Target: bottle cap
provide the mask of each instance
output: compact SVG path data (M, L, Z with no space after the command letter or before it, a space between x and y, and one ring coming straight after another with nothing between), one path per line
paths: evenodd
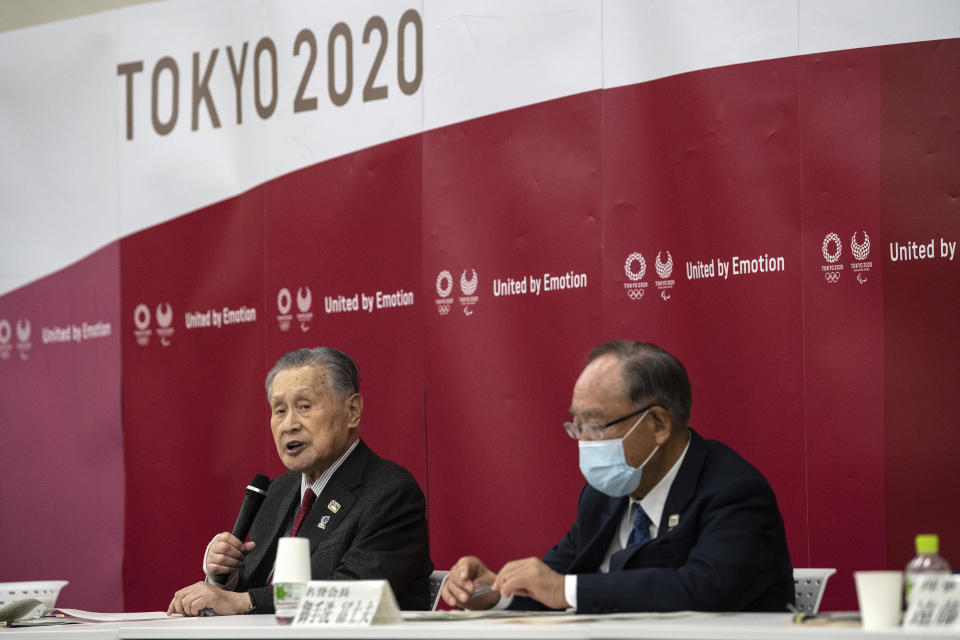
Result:
M939 539L937 534L922 534L921 535L917 535L915 541L917 553L938 553L939 545Z

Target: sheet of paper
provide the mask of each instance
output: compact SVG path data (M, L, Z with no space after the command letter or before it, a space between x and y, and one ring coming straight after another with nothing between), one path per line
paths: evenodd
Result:
M87 622L119 622L138 621L160 619L165 619L169 617L182 617L178 615L169 616L163 611L148 612L103 613L73 609L58 608L53 611L54 616L59 614L69 619Z
M637 612L598 614L579 614L571 612L565 612L560 616L541 621L531 618L514 619L505 621L507 623L529 623L557 624L576 623L621 621L640 622L647 620L683 619L721 616L727 614L721 613L686 611L675 611L673 612Z
M530 618L534 621L548 617L553 617L567 615L566 612L548 611L491 610L472 611L468 610L441 610L437 611L405 611L401 613L405 621L440 621L463 620Z
M540 611L494 610L471 611L467 610L442 610L440 611L404 611L402 614L405 621L445 621L486 619L491 620L501 620L506 624L572 624L605 621L635 621L718 616L725 614L687 611L647 613L591 614L578 614L572 611Z

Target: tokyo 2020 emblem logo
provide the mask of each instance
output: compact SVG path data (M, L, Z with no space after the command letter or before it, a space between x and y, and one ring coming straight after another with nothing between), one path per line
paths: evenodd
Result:
M463 295L459 299L464 315L469 316L474 313L473 307L477 304L478 300L477 291L479 282L479 278L476 270L472 268L462 270L460 278L460 289ZM470 277L466 277L469 271Z
M292 298L290 290L283 286L278 292L276 301L278 313L277 319L280 330L284 332L288 331L291 325L292 319L291 309L292 307Z
M24 318L16 320L16 334L18 342L16 346L20 354L21 360L27 360L32 345L30 341L31 333L31 324L29 318Z
M675 280L671 278L674 265L674 261L672 255L668 249L664 251L658 251L655 261L655 269L659 280L656 281L656 286L660 293L661 299L666 302L671 298L671 290L676 284ZM667 257L665 261L661 257L665 251Z
M156 331L161 343L164 348L171 345L170 339L174 332L174 328L172 327L173 313L172 306L168 303L162 303L157 305L156 311L156 315L158 327Z
M138 345L144 347L148 345L152 331L150 328L151 316L150 309L145 303L140 303L135 307L133 315L133 320L135 327L134 335Z
M438 297L436 302L438 313L442 316L448 315L451 307L452 301L450 297L453 287L453 279L451 273L447 270L441 270L436 278L435 287Z
M470 269L472 276L467 280L467 270L463 271L460 278L460 288L464 296L471 296L476 292L478 285L478 277L475 269Z
M627 256L624 266L624 271L629 280L636 282L644 278L646 270L646 262L642 254L638 252L633 252ZM638 264L639 269L634 271L633 266L634 262Z
M850 245L852 254L857 261L862 261L866 259L870 252L870 239L866 231L863 231L864 241L863 243L858 243L856 231L852 236Z
M859 285L865 285L868 281L869 273L872 267L872 261L868 260L871 248L870 237L866 230L862 230L863 238L863 243L857 241L857 232L852 233L850 244L851 253L855 261L849 265L852 272L856 273L856 279Z
M444 298L449 297L452 291L453 285L453 279L451 273L446 270L442 270L438 275L436 281L436 290L439 297Z
M667 261L661 261L661 252L658 252L655 262L655 268L658 275L661 279L667 279L671 276L674 264L672 256L669 251L666 251L667 257Z
M307 332L310 328L309 323L312 319L313 315L311 311L312 301L312 292L308 286L297 288L296 302L298 310L297 319L302 332Z
M822 255L827 262L832 264L838 261L842 252L842 245L839 236L835 233L829 233L824 239L822 243ZM835 250L830 248L835 246Z
M170 327L172 323L173 313L171 305L168 303L162 303L157 305L156 314L158 326L165 328Z
M626 294L629 299L637 302L643 298L648 283L642 280L646 273L646 261L643 255L639 252L632 252L625 258L623 269L628 281L623 283Z
M821 252L824 259L828 264L822 266L822 271L826 282L830 284L837 284L840 279L841 272L844 268L844 264L836 264L840 259L842 252L842 243L838 234L831 232L826 235L823 240L821 246Z
M9 321L5 318L0 320L0 359L7 360L13 348L11 343L12 337L12 327Z

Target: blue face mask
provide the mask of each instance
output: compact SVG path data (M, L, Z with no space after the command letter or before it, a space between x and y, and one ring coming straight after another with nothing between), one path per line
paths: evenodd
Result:
M589 484L599 491L612 497L620 497L628 495L637 489L641 481L643 468L658 449L658 444L647 458L637 467L632 467L626 462L623 442L641 422L649 411L645 411L624 436L619 439L579 441L579 462L581 471Z

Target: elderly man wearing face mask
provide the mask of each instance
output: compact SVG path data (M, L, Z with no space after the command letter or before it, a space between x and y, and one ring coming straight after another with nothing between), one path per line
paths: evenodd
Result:
M564 424L567 434L578 441L581 470L587 481L579 499L577 517L569 532L543 557L510 561L496 574L474 556L461 557L453 567L441 595L449 605L467 608L556 609L572 608L585 613L628 611L785 611L787 603L794 603L794 585L782 518L773 492L761 473L724 444L704 439L688 426L692 396L685 368L674 356L649 343L616 341L597 346L575 385L571 407L572 421Z

